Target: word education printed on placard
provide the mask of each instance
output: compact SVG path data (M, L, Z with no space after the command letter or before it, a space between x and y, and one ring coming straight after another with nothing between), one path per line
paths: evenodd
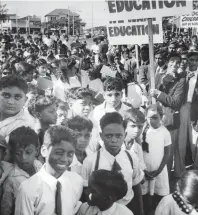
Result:
M154 43L163 43L162 16L172 16L186 14L186 11L192 12L192 0L175 0L177 1L169 0L146 0L116 1L106 1L106 8L108 20L106 22L108 35L110 45L135 44L141 45L142 44L149 44L148 33L148 23L147 18L152 18L153 20L152 24L153 38Z
M121 20L115 21L111 21L107 24L109 43L112 45L119 45L136 44L140 45L144 44L148 44L149 40L148 35L148 20L146 19L133 19L129 20L125 20L119 21ZM163 37L162 20L161 18L155 19L157 18L153 18L153 24L152 22L153 31L154 43L163 43Z

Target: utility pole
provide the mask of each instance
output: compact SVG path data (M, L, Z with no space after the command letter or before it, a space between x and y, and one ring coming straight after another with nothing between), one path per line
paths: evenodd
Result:
M16 11L16 33L18 33L18 23L17 10Z
M69 7L68 5L68 39L69 39L70 25L70 16L69 18L70 14Z
M74 30L75 24L75 16L73 14L73 37L75 33L75 28Z
M93 32L94 34L93 27L93 2L92 5L92 38L93 36Z

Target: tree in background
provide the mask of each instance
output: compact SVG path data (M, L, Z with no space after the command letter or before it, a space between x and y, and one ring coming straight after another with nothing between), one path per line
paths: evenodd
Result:
M1 22L6 19L6 15L8 11L9 10L5 7L8 6L6 4L2 4L2 6L0 3L0 22Z

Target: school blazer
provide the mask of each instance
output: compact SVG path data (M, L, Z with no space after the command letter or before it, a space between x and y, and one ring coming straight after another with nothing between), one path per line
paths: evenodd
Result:
M186 90L186 81L185 77L183 77L177 76L176 78L172 78L171 79L169 75L166 75L163 79L161 86L159 88L161 92L159 96L157 97L157 101L161 103L163 107L164 117L164 125L170 130L178 128L180 124L179 112L182 105L184 103Z

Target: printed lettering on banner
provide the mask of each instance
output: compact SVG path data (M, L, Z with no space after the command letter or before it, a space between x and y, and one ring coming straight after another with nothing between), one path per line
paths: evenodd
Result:
M198 10L193 10L192 14L188 15L182 15L180 18L180 26L181 28L198 27Z
M149 43L148 32L148 20L146 19L131 19L127 21L126 20L121 23L110 23L107 25L107 29L109 41L110 46L111 45L137 44L139 45L143 44L147 44ZM153 39L154 43L163 43L163 35L162 22L162 18L156 18L158 19L153 18Z
M116 0L108 0L106 1L107 5L107 9L109 18L109 21L116 21L119 16L119 20L137 19L144 18L162 17L167 16L172 16L186 14L187 10L190 14L193 10L193 4L192 0L127 0L129 1L123 0L120 1Z

